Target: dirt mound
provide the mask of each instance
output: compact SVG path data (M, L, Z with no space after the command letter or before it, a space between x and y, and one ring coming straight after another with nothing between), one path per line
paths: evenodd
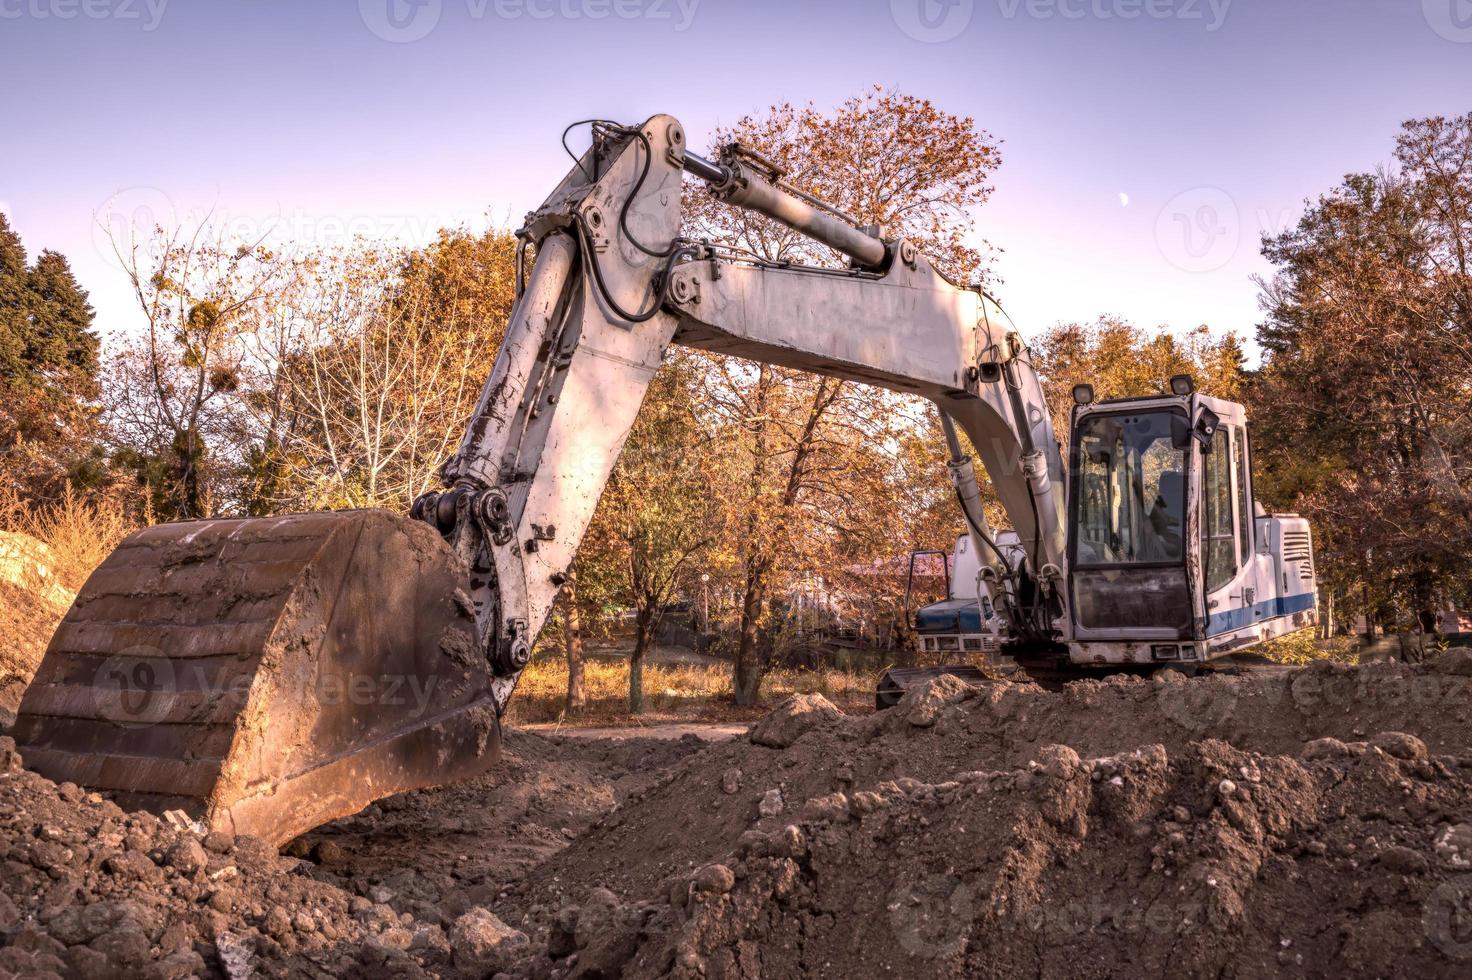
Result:
M54 571L55 561L44 543L27 535L13 532L0 532L0 636L5 638L0 644L0 728L12 724L22 695L41 660L51 636L76 596L58 579Z
M631 740L601 745L517 734L509 737L504 766L461 785L397 796L289 845L284 855L256 838L203 832L183 819L125 812L101 796L24 771L12 740L0 737L0 975L64 975L125 977L387 975L483 976L527 951L528 939L479 906L491 903L502 884L560 847L630 793L703 742Z
M290 843L284 856L255 838L204 835L20 770L10 744L0 740L0 971L140 976L410 975L537 977L1038 976L1466 975L1472 954L1472 751L1472 651L1453 651L1428 666L1318 667L1194 681L1176 677L1072 684L1060 694L1002 681L976 689L943 677L878 715L852 718L813 698L785 704L748 736L708 746L692 739L595 741L509 734L505 764L461 785L402 794Z
M644 908L619 909L585 949L626 976L749 977L764 975L1042 976L1109 975L1260 976L1270 974L1462 976L1472 945L1457 926L1472 885L1442 841L1472 834L1472 825L1447 822L1472 804L1468 771L1454 759L1402 759L1364 745L1344 747L1313 761L1243 752L1209 739L1173 757L1159 744L1110 758L1084 760L1065 746L1049 746L1025 769L968 773L943 783L890 782L850 795L841 792L807 803L798 820L777 832L745 834L732 857L675 879Z
M571 967L574 976L870 975L1132 974L1181 970L1191 975L1250 975L1270 970L1377 975L1408 966L1415 975L1454 975L1472 959L1472 941L1456 930L1472 891L1472 864L1447 848L1464 837L1472 856L1472 756L1467 756L1472 657L1456 652L1429 666L1319 667L1235 677L1124 679L1070 685L1062 694L1004 682L977 689L942 681L912 693L891 712L813 726L784 749L740 740L695 755L531 873L495 910L535 939L543 958L524 961L518 971L535 977Z
M529 872L682 759L706 746L694 736L668 741L630 738L613 741L545 737L507 730L501 763L482 776L451 786L403 794L377 802L360 813L325 826L288 845L288 853L320 854L323 848L336 858L321 869L350 890L383 896L395 909L448 927L456 917L477 906L491 907L509 884Z

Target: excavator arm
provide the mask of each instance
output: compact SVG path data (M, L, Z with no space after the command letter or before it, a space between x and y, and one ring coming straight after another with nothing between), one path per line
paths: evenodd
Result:
M1068 628L1062 581L1065 550L1062 464L1042 390L1024 345L984 293L950 283L909 241L879 238L796 191L736 149L716 163L689 152L678 121L659 115L637 128L597 123L593 145L543 206L528 216L522 235L536 260L460 450L444 467L447 490L421 498L413 511L449 537L472 569L472 592L499 704L503 709L565 577L652 377L668 345L677 344L876 385L929 399L969 437L1028 552L1028 568L1010 568L986 527L967 460L953 458L963 509L1013 623L1049 636ZM706 181L717 196L785 223L850 257L849 268L834 269L769 262L680 238L680 180L686 171Z
M57 632L21 704L14 731L29 765L48 776L111 792L126 805L184 812L208 826L280 842L392 793L467 777L490 767L499 756L500 722L666 349L676 343L920 394L939 406L952 450L952 474L979 554L990 555L986 586L1018 632L1050 643L1067 634L1063 469L1040 385L1023 344L985 294L948 282L913 245L865 228L783 182L779 172L754 154L729 147L716 162L688 152L682 126L667 115L635 127L595 122L592 145L522 229L516 306L459 449L443 468L443 489L413 501L412 521L374 510L161 525L130 536L92 575ZM719 198L784 223L848 257L846 269L824 269L774 263L681 238L681 193L686 173L705 181ZM968 435L1028 553L1013 563L993 543L956 427Z

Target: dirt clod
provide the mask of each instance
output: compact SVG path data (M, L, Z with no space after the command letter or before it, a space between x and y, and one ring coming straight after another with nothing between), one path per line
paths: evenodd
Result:
M492 913L482 908L475 908L458 918L449 932L449 943L456 965L465 969L493 973L500 972L526 952L529 942L525 934L510 928Z
M821 695L791 695L779 707L757 723L752 730L750 738L756 744L772 748L787 748L809 731L829 725L844 716L838 708Z
M1421 739L1403 732L1382 732L1372 739L1371 744L1390 755L1402 760L1415 760L1427 758L1427 747Z

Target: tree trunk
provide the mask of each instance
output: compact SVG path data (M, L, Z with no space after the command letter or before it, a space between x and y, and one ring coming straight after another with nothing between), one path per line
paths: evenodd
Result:
M767 465L766 413L767 399L775 377L764 364L758 385L757 410L759 414L754 443L753 489L747 521L748 532L754 551L747 557L747 579L742 611L740 639L734 673L734 692L737 705L754 706L759 702L760 684L767 665L768 653L760 627L760 618L766 604L770 576L775 560L770 543L763 545L757 532L758 506ZM821 377L801 431L793 444L778 507L774 530L780 528L799 498L808 458L813 449L821 420L842 391L844 382Z
M1416 663L1424 663L1428 648L1433 648L1439 635L1439 617L1433 607L1434 576L1429 569L1421 569L1416 574L1414 580L1414 595L1416 608L1417 630L1416 642L1412 655Z
M586 697L584 681L584 665L580 613L577 600L576 581L575 573L569 571L565 595L567 605L564 628L564 642L568 671L566 698L566 711L570 714L578 712L586 706Z
M759 702L760 686L765 666L759 627L766 591L766 570L759 565L749 570L743 599L739 643L735 664L734 691L736 703L741 706L756 706Z
M653 648L658 617L656 608L651 605L639 608L636 623L636 637L634 650L630 659L629 710L631 714L639 714L643 712L642 670L646 653Z
M201 471L205 455L202 437L196 431L186 430L176 434L173 441L174 462L173 485L168 491L175 510L172 518L184 520L209 517L208 496Z
M1369 584L1363 584L1362 591L1365 599L1364 614L1364 641L1367 646L1373 644L1375 637L1375 612L1369 603Z

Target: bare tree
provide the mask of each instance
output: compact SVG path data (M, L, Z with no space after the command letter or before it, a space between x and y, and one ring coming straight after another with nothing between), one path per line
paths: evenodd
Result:
M147 323L143 334L126 342L115 358L106 393L108 419L123 456L151 491L155 512L172 519L206 517L229 505L244 453L239 437L237 394L242 382L243 338L260 328L297 275L297 263L266 246L264 237L242 243L229 240L206 219L191 228L153 229L146 239L111 240Z

